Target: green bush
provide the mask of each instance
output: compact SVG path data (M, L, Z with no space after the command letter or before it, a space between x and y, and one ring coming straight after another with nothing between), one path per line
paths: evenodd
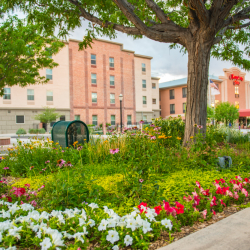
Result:
M43 128L39 129L38 128L38 133L41 134L45 134L46 132L47 131Z
M27 134L26 130L22 128L19 128L16 133L18 135L23 134Z

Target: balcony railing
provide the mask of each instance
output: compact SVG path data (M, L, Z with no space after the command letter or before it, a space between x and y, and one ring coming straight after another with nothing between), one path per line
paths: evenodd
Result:
M239 94L235 94L235 98L239 98Z

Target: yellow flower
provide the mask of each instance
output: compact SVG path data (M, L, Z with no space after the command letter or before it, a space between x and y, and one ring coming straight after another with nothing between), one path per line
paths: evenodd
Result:
M60 144L58 143L57 141L56 145Z
M193 136L190 136L190 139L193 139Z
M177 140L181 140L181 138L179 137L177 137Z
M30 147L30 149L33 149L33 147Z
M146 127L145 130L148 130L148 127Z

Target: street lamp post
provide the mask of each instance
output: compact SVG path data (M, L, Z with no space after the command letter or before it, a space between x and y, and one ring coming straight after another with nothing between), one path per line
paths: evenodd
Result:
M120 105L120 131L122 134L122 105L123 95L121 94L119 95Z

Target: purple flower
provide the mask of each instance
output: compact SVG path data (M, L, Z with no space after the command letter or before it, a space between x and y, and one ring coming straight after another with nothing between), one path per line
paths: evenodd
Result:
M57 166L59 166L60 168L63 167L66 162L67 161L65 161L62 159L61 159L56 162L58 163Z
M46 164L50 163L50 160L48 160L44 163Z
M198 130L199 129L203 128L203 125L197 125Z
M139 181L141 184L144 180L143 179L139 179Z
M119 148L115 148L117 149L110 149L110 153L113 154L118 153L119 152Z
M5 167L2 169L6 170L10 168L9 167Z
M151 140L155 140L157 138L155 136L151 136Z
M142 120L138 123L143 124L145 122Z
M151 123L150 127L154 127L156 125L152 124Z
M83 149L83 146L80 146L76 149L79 151Z
M63 153L64 151L65 150L60 151Z

